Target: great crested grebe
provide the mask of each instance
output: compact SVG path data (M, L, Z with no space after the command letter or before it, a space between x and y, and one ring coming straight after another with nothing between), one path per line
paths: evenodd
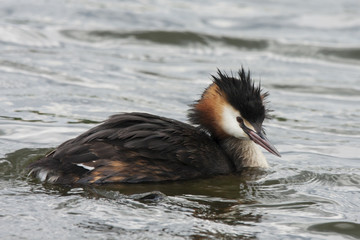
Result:
M264 119L268 117L268 110L265 106L265 98L269 95L261 90L260 86L255 86L250 77L250 71L246 74L243 68L238 73L238 77L230 76L219 71L217 76L213 76L213 82L203 93L200 99L192 105L188 115L190 121L194 126L176 120L144 113L125 113L112 116L106 121L75 138L65 142L41 159L29 165L30 174L44 181L57 184L96 184L153 182L191 179L199 177L236 172L246 167L253 167L266 168L268 164L263 154L256 144L261 146L271 153L280 157L279 151L266 139L262 126Z

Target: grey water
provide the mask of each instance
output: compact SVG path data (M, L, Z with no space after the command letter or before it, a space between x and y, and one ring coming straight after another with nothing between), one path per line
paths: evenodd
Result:
M31 0L23 1L1 0L0 8L0 239L156 239L360 239L360 2L354 0L320 1L200 1L119 1L115 0L97 1L87 0L79 1ZM265 122L268 137L282 154L282 159L265 153L271 167L265 171L248 170L239 175L224 176L180 182L79 188L70 188L48 185L27 177L26 166L69 138L75 137L113 114L120 112L142 111L186 121L186 109L202 92L218 69L235 72L242 66L251 71L254 80L270 93L271 120Z

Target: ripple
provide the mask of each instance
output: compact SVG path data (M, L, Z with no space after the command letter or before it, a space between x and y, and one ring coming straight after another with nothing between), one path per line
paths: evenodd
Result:
M359 97L360 95L360 90L355 88L336 87L316 86L310 86L302 85L290 84L292 85L286 84L274 84L270 86L276 89L305 93L322 94L331 95L333 98L334 94L336 96Z
M35 28L20 27L8 26L1 26L0 24L0 41L15 44L27 46L38 47L59 47L60 43L59 42L49 38L44 32L39 32L35 30L33 29Z
M217 36L186 31L161 31L163 30L124 32L106 30L94 30L90 31L74 30L62 30L60 33L69 38L81 41L92 42L97 42L106 41L114 39L135 39L139 41L145 41L157 44L164 44L184 46L189 44L204 45L222 44L228 46L250 49L265 49L268 44L266 40L247 39L243 38L237 38L226 36Z
M20 117L3 116L0 116L0 119L4 119L14 121L29 122L34 122L32 123L36 122L49 123L53 123L57 121L47 121L36 119L24 119Z
M248 38L242 38L231 36L221 35L219 36L203 33L187 31L169 31L161 30L139 31L134 31L98 30L91 30L87 31L71 29L61 30L60 33L67 38L75 40L93 43L115 40L129 40L134 39L141 42L146 42L163 45L163 44L170 45L184 46L195 45L215 47L220 44L227 47L233 47L241 49L256 50L265 50L285 56L298 58L301 57L320 59L328 61L353 61L357 64L360 60L360 48L353 47L349 48L345 47L331 46L311 45L307 43L286 43L272 39Z
M29 163L37 159L41 156L42 156L50 150L47 148L37 148L33 149L29 148L24 148L15 151L11 153L6 154L5 158L0 161L0 176L6 177L8 179L12 179L23 178L26 176L27 170L26 168Z
M324 48L319 50L319 54L321 54L325 56L341 58L348 59L360 60L360 48Z
M284 178L282 178L267 180L261 183L261 187L264 188L275 186L279 184L283 184L285 186L290 185L288 184L296 185L317 184L333 186L351 186L356 188L360 188L360 175L353 173L346 174L346 173L337 174L333 173L321 173L309 171L302 171L297 174Z
M308 229L308 230L313 231L327 233L336 233L338 234L350 236L359 239L360 237L360 224L355 223L351 222L328 222L326 223L322 223L311 225Z

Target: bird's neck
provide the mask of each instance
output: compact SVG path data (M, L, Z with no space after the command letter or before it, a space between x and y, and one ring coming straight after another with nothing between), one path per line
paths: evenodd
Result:
M268 168L268 164L266 159L259 147L251 140L244 140L233 137L231 137L220 141L222 146L225 151L232 160L235 166L237 171L245 167L251 167Z
M200 128L206 131L211 134L214 138L218 139L228 137L228 135L223 129L221 123L223 122L222 115L226 103L224 95L216 84L212 84L205 90L201 98L193 104L189 110L188 115L189 120L192 124L200 126Z

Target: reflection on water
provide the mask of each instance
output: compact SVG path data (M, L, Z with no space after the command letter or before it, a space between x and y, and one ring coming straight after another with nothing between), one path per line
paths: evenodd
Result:
M360 73L359 20L359 3L350 1L324 2L304 2L269 1L245 2L225 1L208 4L202 1L176 3L169 1L109 1L98 3L91 1L61 3L43 0L17 4L13 1L3 1L0 7L0 42L1 46L0 65L0 145L0 239L39 238L56 233L64 239L164 239L269 239L278 238L331 239L360 238L359 221L360 149L360 89L358 85ZM282 153L281 160L267 154L271 168L266 171L246 169L241 174L180 182L112 186L68 187L43 184L27 176L26 166L66 140L76 136L117 112L143 111L185 121L187 108L210 82L210 76L218 69L236 72L241 65L251 70L253 76L270 94L273 119L265 122L267 134Z
M310 231L314 231L326 233L335 233L347 235L356 238L360 238L360 233L359 228L360 230L360 224L358 224L350 222L328 222L330 223L317 224L310 226L309 229Z
M61 202L53 201L47 211L53 214L57 222L56 212L63 211L70 216L77 216L73 223L82 228L89 229L93 232L105 232L113 234L129 234L136 237L141 232L153 237L157 236L157 231L163 228L167 228L167 237L173 234L177 236L206 237L255 237L262 232L251 229L257 227L268 228L268 215L276 216L280 225L286 220L291 221L285 225L291 226L294 220L307 219L307 223L302 223L301 229L307 229L311 232L327 232L343 234L355 237L359 236L357 224L350 222L334 222L342 214L333 210L341 206L355 208L334 194L330 197L300 190L332 187L347 187L354 190L359 188L360 174L329 174L303 170L299 172L295 169L277 169L278 172L262 171L254 169L246 169L239 175L223 176L179 182L175 182L148 184L128 184L99 186L77 187L73 188L48 184L42 185L35 179L27 178L26 166L52 149L20 149L7 155L1 162L1 179L9 181L19 180L22 186L26 178L29 185L22 187L21 191L4 191L5 198L25 194L26 198L37 194L42 199L45 193L47 199L58 196L62 196ZM328 223L311 224L315 219L329 218L332 222ZM34 201L35 206L41 208L42 202ZM9 202L5 201L2 206L10 208ZM167 219L165 224L161 219ZM35 221L31 225L39 224ZM139 225L134 225L136 221Z

